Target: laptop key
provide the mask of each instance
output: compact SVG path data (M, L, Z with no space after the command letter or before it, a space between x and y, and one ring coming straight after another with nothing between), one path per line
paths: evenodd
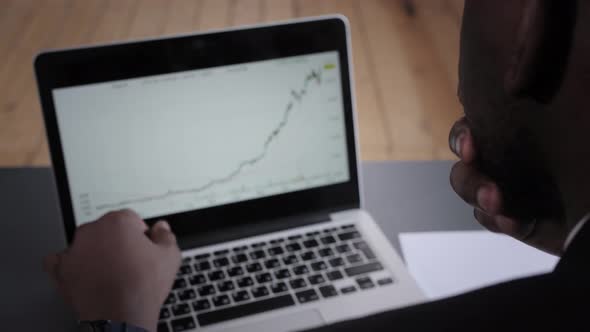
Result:
M330 248L323 248L318 250L318 253L320 257L326 257L333 256L334 254L333 250Z
M274 284L273 284L269 287L271 287L271 291L276 294L277 293L288 291L288 289L287 285L283 282L279 282Z
M327 269L328 268L325 262L321 261L317 261L319 262L315 262L310 265L313 271L322 271Z
M302 288L307 286L306 282L304 279L300 278L292 280L291 279L290 284L292 289L297 289Z
M372 262L366 264L350 267L348 267L344 269L347 276L352 277L358 275L372 272L382 270L383 266L378 262Z
M316 257L315 253L312 251L308 251L301 254L301 259L305 261L307 261L315 259Z
M337 258L333 258L328 261L330 265L330 266L334 267L338 267L343 265L345 264L344 260L340 257L335 257Z
M234 306L228 308L202 313L197 315L197 319L202 327L222 322L228 320L235 319L260 313L295 305L295 302L291 294L286 294L281 296Z
M210 253L203 253L205 254L201 254L194 256L194 259L199 260L209 258L211 256Z
M319 243L314 239L310 239L303 241L303 246L306 248L313 248L319 246Z
M190 265L186 264L188 265L182 265L179 270L179 275L184 275L192 273L192 269L191 269Z
M341 245L337 245L335 248L338 253L346 253L352 251L352 250L348 244L339 244Z
M247 266L246 267L246 270L250 273L259 272L257 271L262 271L262 266L260 263L256 262L245 265Z
M308 290L300 291L295 294L297 298L300 303L305 303L315 301L319 299L318 295L314 289L310 289Z
M285 249L289 252L295 252L301 250L302 248L300 244L296 242L292 242L294 243L290 243L286 245L285 244Z
M193 301L192 304L193 310L197 312L210 309L211 308L211 304L208 299L201 299L199 300Z
M221 256L226 255L229 253L229 249L225 249L221 250L218 250L214 252L213 251L213 255L217 256Z
M292 235L294 236L290 236L289 235L288 240L294 240L301 239L302 237L302 235Z
M213 265L217 268L225 267L226 266L230 263L228 258L226 257L221 257L213 260Z
M244 246L246 245L242 246L238 246L233 248L232 251L235 252L240 252L244 251L248 249L248 246Z
M157 326L157 332L170 332L170 330L168 324L165 322L159 322Z
M258 298L266 296L270 294L268 288L265 286L258 286L260 287L256 287L251 290L252 294L255 298Z
M293 272L295 275L299 275L308 274L309 272L309 270L307 266L305 265L298 265L293 268Z
M172 288L174 290L182 289L187 287L187 283L185 279L183 278L179 278L174 281Z
M230 277L234 277L244 275L245 272L241 266L235 266L228 269L227 268L227 273Z
M240 253L231 257L231 259L234 264L238 264L243 263L248 261L248 257L246 254Z
M252 286L254 283L253 279L249 276L247 276L237 280L238 287L243 288Z
M330 281L339 280L343 278L343 274L338 270L333 270L335 271L331 271L327 273L326 274L326 275Z
M209 261L202 261L193 265L195 271L198 272L203 272L211 269L211 265Z
M308 277L308 282L309 280L310 284L315 285L320 284L325 282L325 281L324 277L320 274L316 274Z
M232 290L234 290L235 287L233 281L231 280L226 280L217 284L217 289L218 287L219 292L226 292Z
M280 266L280 263L278 259L274 258L267 260L264 264L267 269L273 269Z
M323 297L326 298L332 297L338 295L336 288L332 285L327 285L319 287L319 290Z
M361 277L356 279L356 281L360 289L368 289L376 287L372 280L368 277L364 276L366 277Z
M179 316L187 314L191 312L191 310L188 304L184 303L180 303L172 306L171 309L174 316Z
M355 229L355 228L354 224L346 224L348 225L343 225L342 224L341 229L345 229L349 230L351 229Z
M356 291L356 287L354 286L350 286L346 287L340 289L342 290L340 290L342 294L346 294L351 293Z
M171 321L172 331L177 332L179 332L196 328L196 324L195 323L194 318L189 316L190 317L185 317L177 319Z
M380 286L388 285L393 283L393 279L391 278L385 278L377 280L377 284Z
M268 242L270 242L270 244L278 244L284 242L284 239L282 238L277 238L279 239L274 239Z
M164 304L167 304L165 305L176 303L177 299L175 294L170 292L166 299Z
M296 255L288 255L283 258L283 262L285 265L289 265L294 264L298 262L298 259Z
M249 293L245 290L235 292L232 296L235 303L246 301L250 299L250 297Z
M192 289L188 289L183 291L178 292L178 297L180 301L184 301L194 299L196 298L196 292Z
M267 245L267 243L263 241L259 242L258 242L251 245L252 248L259 248L263 247Z
M273 248L269 248L268 251L269 255L273 256L283 254L284 252L283 248L279 247L271 247Z
M256 279L259 284L267 283L272 281L272 277L270 273L266 272L264 273L263 273L256 275Z
M336 242L336 240L332 235L329 235L325 236L320 239L321 243L325 244L326 245L332 244Z
M165 307L160 310L159 319L159 320L166 319L171 317L170 310L166 307Z
M213 285L209 284L205 285L204 285L198 288L198 292L199 296L203 297L211 295L213 295L216 293L215 288Z
M282 279L289 278L291 275L288 269L280 269L275 272L275 278L280 279Z
M217 271L213 271L208 274L210 282L211 281L217 281L225 278L225 274L223 270L215 270Z
M376 258L376 256L366 242L362 241L360 242L358 242L353 245L356 249L360 250L363 254L368 260L371 260Z
M358 254L353 254L346 257L347 261L351 264L356 264L362 262L362 257Z
M200 274L198 275L194 275L189 277L189 283L194 286L202 284L206 282L206 278L204 275Z
M341 241L345 241L354 239L359 238L361 237L360 233L356 231L351 231L353 232L342 233L338 235L338 237Z
M215 307L226 306L224 305L229 305L231 301L230 300L229 296L222 294L223 295L214 296L212 299L212 301Z
M251 258L256 260L257 259L262 259L266 257L266 255L264 251L262 250L256 250L252 252L251 251L250 256Z

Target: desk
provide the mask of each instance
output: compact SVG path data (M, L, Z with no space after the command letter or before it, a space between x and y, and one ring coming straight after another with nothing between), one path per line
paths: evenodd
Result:
M45 254L59 250L65 246L64 230L58 213L56 191L50 168L20 168L16 169L0 169L0 216L3 240L0 252L3 268L0 274L1 300L0 321L6 331L74 331L74 317L60 300L42 269L42 259ZM395 247L399 250L398 232L481 229L473 219L471 209L456 196L450 187L448 179L451 162L369 162L362 165L363 189L363 204L376 220Z

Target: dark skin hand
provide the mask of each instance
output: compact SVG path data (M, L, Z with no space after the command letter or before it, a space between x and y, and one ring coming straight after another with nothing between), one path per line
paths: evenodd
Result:
M480 173L474 163L477 152L475 148L467 120L463 118L456 122L450 132L449 141L450 149L461 159L453 166L450 176L451 185L457 194L467 203L474 207L474 216L481 225L490 231L497 233L503 233L534 247L555 255L561 255L568 230L564 223L547 222L543 220L538 220L533 223L520 221L503 215L502 194L497 185L484 174Z
M129 323L150 331L155 331L160 309L170 289L180 264L180 254L175 237L166 222L160 221L150 229L136 213L130 210L124 210L109 213L94 222L83 225L77 229L73 243L69 248L59 253L47 256L45 260L45 268L54 281L61 295L75 310L80 320L111 320Z

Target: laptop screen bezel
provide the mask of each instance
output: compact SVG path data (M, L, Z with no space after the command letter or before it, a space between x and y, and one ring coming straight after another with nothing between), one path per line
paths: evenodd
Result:
M201 209L145 219L150 224L161 219L167 219L179 239L228 227L275 220L300 215L327 214L331 212L360 207L360 200L355 130L349 62L349 46L348 23L340 15L321 18L213 32L115 44L46 52L37 56L34 63L50 151L68 243L73 240L76 224L52 92L58 88L185 71L190 70L330 51L337 51L339 56L350 178L347 182Z

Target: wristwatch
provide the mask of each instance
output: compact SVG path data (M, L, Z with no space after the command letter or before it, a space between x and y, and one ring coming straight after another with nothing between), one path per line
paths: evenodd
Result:
M97 320L95 321L79 321L77 331L80 332L148 332L147 330L125 323L118 322L107 320Z

